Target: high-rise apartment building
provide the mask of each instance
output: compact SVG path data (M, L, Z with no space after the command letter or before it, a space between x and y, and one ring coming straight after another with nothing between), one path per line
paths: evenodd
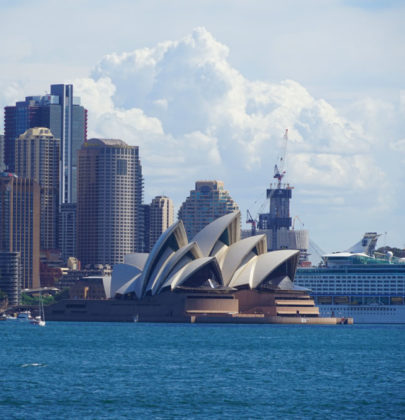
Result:
M152 200L151 204L143 205L144 227L144 252L150 252L156 242L161 235L168 227L174 223L174 208L172 200L165 196L157 196Z
M40 246L42 250L58 249L58 224L59 202L59 152L60 140L54 137L50 129L42 127L37 127L28 129L16 139L15 146L15 172L20 177L34 179L40 186Z
M87 111L80 104L80 99L73 96L73 85L56 84L51 86L50 94L42 96L30 96L12 106L5 107L5 162L10 172L15 172L15 140L28 129L35 127L46 127L50 129L53 135L61 140L60 155L60 173L59 180L60 184L59 191L60 196L59 203L69 203L76 202L77 164L77 152L86 139L87 133Z
M20 256L20 252L8 252L0 251L0 289L7 294L8 300L8 305L16 305L19 303L21 275Z
M142 209L143 187L142 170L139 158L139 148L135 146L129 146L123 140L109 139L91 139L82 146L79 152L78 171L77 233L77 253L82 265L91 264L114 264L123 262L125 254L143 251L143 220Z
M152 248L155 243L161 235L168 227L174 223L174 208L173 203L171 199L165 196L156 196L152 201L150 205L150 209L149 213L150 217L150 248Z
M177 217L183 221L189 241L204 227L214 220L226 214L239 210L238 206L232 198L226 189L225 191L223 181L197 181L195 184L195 190L190 191L190 195L181 206Z
M19 252L21 260L21 288L35 288L40 286L39 274L40 254L40 188L38 183L31 179L25 178L21 178L14 174L8 173L2 173L0 176L0 251L11 252Z

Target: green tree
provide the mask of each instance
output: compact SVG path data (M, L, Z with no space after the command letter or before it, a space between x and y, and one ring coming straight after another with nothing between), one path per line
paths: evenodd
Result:
M21 304L24 305L34 306L39 304L40 302L40 297L38 296L31 296L25 293L21 293ZM46 306L54 303L55 301L54 297L50 295L45 295L47 296L42 296L42 301L44 306Z

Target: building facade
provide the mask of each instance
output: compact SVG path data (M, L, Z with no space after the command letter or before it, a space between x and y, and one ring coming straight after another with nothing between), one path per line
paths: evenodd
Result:
M8 171L11 172L15 172L15 142L17 138L29 128L37 126L42 126L41 121L41 96L31 96L25 98L25 101L18 102L13 106L6 106L4 109L4 128L5 132L4 137L4 161Z
M15 172L20 177L34 179L40 186L40 246L42 250L58 249L58 224L59 202L59 152L60 140L54 137L50 129L42 127L35 128L30 128L18 137L15 144Z
M282 239L287 237L290 228L292 224L292 219L290 215L290 201L292 197L292 187L288 184L271 184L269 189L266 190L267 197L270 201L270 208L268 213L259 214L258 230L271 230L271 240L268 244L269 246L269 250L273 250L286 248L286 240Z
M150 241L149 251L153 246L165 230L174 223L174 208L173 203L171 199L165 196L156 196L152 201L150 205L149 212L149 227L150 231L149 235Z
M31 179L18 177L14 174L8 173L2 173L0 176L0 250L7 252L19 252L21 257L21 289L30 288L35 288L40 286L39 268L40 258L40 188L38 183Z
M178 218L183 221L186 231L189 241L201 230L207 225L216 219L220 217L233 212L239 210L238 206L232 198L227 190L224 189L224 185L222 181L213 180L215 181L196 181L194 190L190 191L190 195L181 206L178 214Z
M150 236L150 204L143 204L142 206L143 218L143 247L142 249L144 253L146 253L150 252L151 247Z
M66 262L69 257L74 257L77 255L76 244L76 215L77 203L64 203L60 205L59 222L59 248L61 251L61 256L63 261Z
M135 146L130 146L121 140L109 139L91 139L79 150L78 175L77 232L77 255L83 266L90 264L108 264L112 265L123 261L126 254L143 251L143 220L142 209L143 187L142 170L139 158L139 148Z
M5 163L10 172L15 172L15 147L16 139L28 129L35 127L46 127L50 129L53 135L61 140L60 151L60 167L59 186L60 203L67 203L76 202L77 166L77 153L87 136L87 111L80 104L80 99L73 96L73 85L56 84L51 86L51 93L43 96L30 96L12 106L5 107L5 140Z
M20 260L20 252L6 252L0 251L0 289L7 294L8 298L8 305L18 305L19 301L20 291L21 271Z
M73 85L56 84L58 85L51 85L51 96L58 97L61 114L61 119L56 115L52 117L49 113L49 126L55 136L61 139L61 148L60 155L61 159L60 176L60 203L75 203L77 200L77 154L87 137L87 111L80 104L80 99L73 96Z
M5 170L4 157L4 135L1 135L0 133L0 172L2 172Z

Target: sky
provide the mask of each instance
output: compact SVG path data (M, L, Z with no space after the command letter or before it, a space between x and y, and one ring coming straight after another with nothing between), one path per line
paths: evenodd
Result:
M27 96L49 92L50 83L74 83L75 96L80 96L82 105L88 109L88 137L120 138L130 144L139 146L145 181L145 202L162 193L172 198L177 210L199 179L221 179L239 206L245 221L247 208L254 217L267 210L266 191L273 179L274 166L283 148L284 130L289 129L285 181L294 187L291 212L296 228L308 229L312 240L325 252L344 250L359 240L366 230L382 233L379 244L405 248L405 54L405 1L317 0L137 0L0 0L0 107L11 105Z

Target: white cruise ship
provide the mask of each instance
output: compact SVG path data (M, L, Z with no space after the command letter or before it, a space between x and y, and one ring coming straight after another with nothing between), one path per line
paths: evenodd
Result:
M405 323L405 258L395 258L390 252L385 255L377 255L373 253L379 235L375 233L366 233L361 241L346 252L340 252L324 255L320 267L298 268L294 282L297 286L309 289L319 308L321 316L352 317L355 323Z

